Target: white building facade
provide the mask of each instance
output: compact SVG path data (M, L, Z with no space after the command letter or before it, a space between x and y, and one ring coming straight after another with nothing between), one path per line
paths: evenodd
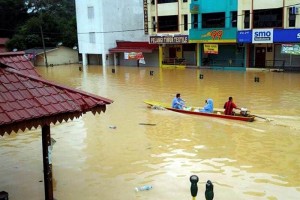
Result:
M100 65L104 66L113 64L115 59L115 54L109 54L109 49L116 47L116 41L129 41L148 42L148 35L145 34L144 29L144 5L142 0L132 0L128 1L124 0L76 0L76 6L77 28L79 53L82 54L83 67L90 64Z

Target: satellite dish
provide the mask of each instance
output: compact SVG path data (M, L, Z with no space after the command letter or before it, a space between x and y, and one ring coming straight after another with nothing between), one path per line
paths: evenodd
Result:
M60 42L56 45L60 46L64 43Z
M77 50L77 46L74 46L73 49L76 50Z
M13 52L17 52L19 50L15 48L14 47Z

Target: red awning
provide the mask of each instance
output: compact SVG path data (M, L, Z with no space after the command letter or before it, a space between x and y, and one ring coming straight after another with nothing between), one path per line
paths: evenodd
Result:
M151 53L154 51L152 50L158 49L158 45L156 44L150 44L147 42L139 42L117 41L117 46L118 47L109 49L110 54L111 53L128 52L138 52Z

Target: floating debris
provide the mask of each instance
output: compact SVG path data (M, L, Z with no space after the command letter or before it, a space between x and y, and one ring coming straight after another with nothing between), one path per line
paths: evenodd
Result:
M157 124L149 123L139 123L139 125L146 125L155 126Z

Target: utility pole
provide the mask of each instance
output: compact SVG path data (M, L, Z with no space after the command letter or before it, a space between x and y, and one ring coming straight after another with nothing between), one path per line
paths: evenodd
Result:
M41 19L41 23L39 27L40 27L41 34L43 47L45 60L46 67L48 67L47 56L46 52L44 39L42 25L42 17Z
M48 64L46 51L44 38L42 24L43 26L43 17L42 8L40 11L42 12L39 14L40 22L39 29L40 27L42 41L44 54L45 62L47 68L48 66ZM35 6L36 6L39 0L36 0L35 2Z

